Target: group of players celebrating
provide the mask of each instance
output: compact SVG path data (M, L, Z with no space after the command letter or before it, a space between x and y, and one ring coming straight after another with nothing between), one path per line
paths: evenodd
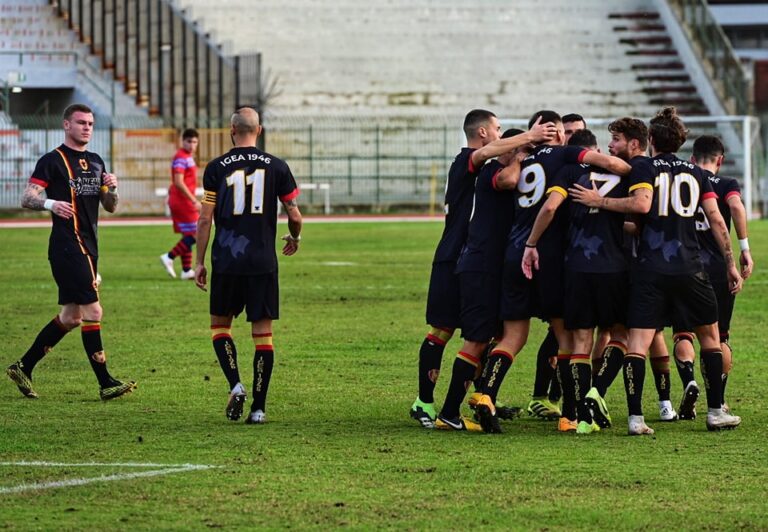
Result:
M427 303L427 322L431 328L419 352L419 394L409 414L425 428L501 433L500 418L512 418L520 412L496 401L505 375L527 342L531 319L537 317L549 323L549 333L539 350L533 396L526 410L533 416L558 419L558 431L590 434L612 425L605 397L610 384L622 371L628 407L628 434L654 434L643 418L642 399L648 351L659 398L659 420L695 419L699 388L694 376L694 335L698 339L707 406L706 425L709 430L733 429L742 422L726 404L724 390L732 364L728 333L735 297L753 268L747 236L746 215L736 180L718 175L725 153L721 140L713 135L696 138L690 163L675 156L689 134L673 107L662 108L648 123L626 116L610 123L610 156L599 152L596 139L579 115L561 116L547 109L533 114L527 132L511 129L502 133L498 118L488 110L472 110L463 121L467 142L450 167L445 195L445 227L434 257ZM451 380L439 415L435 407L434 392L446 343L460 327L464 342L453 363ZM673 327L674 359L685 389L677 412L670 401L670 359L663 336L664 327ZM734 221L741 251L737 267L730 241L730 221ZM475 419L462 416L459 409L471 385L475 388L468 401Z

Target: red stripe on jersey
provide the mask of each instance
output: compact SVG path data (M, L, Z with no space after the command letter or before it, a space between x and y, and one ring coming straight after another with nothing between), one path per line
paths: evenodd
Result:
M729 198L736 196L737 197L741 197L741 195L739 191L731 191L726 194L725 198L726 202Z
M34 177L30 177L29 182L29 183L37 185L43 188L47 188L48 184L48 183L44 181Z
M500 173L503 170L501 169L500 169L493 175L492 180L492 187L494 190L498 190L497 185L497 178Z
M468 171L471 173L475 173L477 170L474 164L472 157L473 150L468 159Z
M584 149L579 155L577 160L578 160L579 163L582 163L584 158L589 151L590 150Z
M716 193L714 192L707 192L702 195L701 199L717 199L718 197Z
M282 196L281 195L279 199L284 202L290 201L298 196L300 192L298 188L296 188L291 192L285 195Z

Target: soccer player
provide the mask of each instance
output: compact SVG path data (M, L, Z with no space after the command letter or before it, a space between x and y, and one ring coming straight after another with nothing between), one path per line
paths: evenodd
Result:
M746 211L742 202L740 187L735 179L718 175L726 152L722 142L718 137L706 135L698 137L694 143L691 161L703 170L704 174L708 178L717 197L718 208L730 233L732 217L741 249L740 257L741 273L745 280L750 276L754 265L749 248ZM705 271L709 276L717 301L720 344L723 353L722 398L723 410L729 410L725 400L725 391L728 375L732 367L732 354L729 341L729 329L735 301L735 295L729 291L726 264L719 250L715 237L707 220L699 209L696 224L697 234L701 250L701 256ZM694 353L692 342L692 331L675 331L675 354L680 376L685 390L680 409L681 419L696 419L695 403L700 391L693 375Z
M435 428L447 430L465 430L482 431L481 427L472 421L460 416L460 407L480 359L491 341L500 331L498 308L505 243L514 215L514 197L509 188L513 188L519 176L520 164L515 158L517 152L513 151L501 155L483 166L476 180L467 237L457 262L456 271L460 286L460 320L464 342L454 362L453 370L445 401L435 423ZM522 134L521 130L511 129L504 132L502 139Z
M570 113L562 116L565 140L564 141L567 146L571 137L576 131L583 130L587 128L585 120L580 114L574 113Z
M571 191L574 200L588 206L623 212L643 214L637 257L631 277L631 289L628 323L629 328L628 351L622 364L629 412L628 431L630 435L654 434L644 421L641 402L645 372L645 356L657 330L664 325L667 309L672 309L673 326L692 326L699 338L708 405L707 428L713 430L732 428L740 424L741 419L723 411L721 407L722 371L723 366L717 324L717 306L713 290L701 263L694 216L701 206L725 259L730 293L736 293L741 289L742 279L735 265L726 226L720 214L710 181L697 166L676 157L675 153L685 142L688 131L672 106L659 111L650 123L649 136L652 158L634 165L630 179L630 196L626 198L601 198L595 190L576 185Z
M554 138L536 146L522 164L521 174L514 193L516 214L507 242L502 283L502 297L500 315L504 322L502 338L490 354L485 366L485 374L476 410L485 432L500 432L494 401L503 380L514 359L526 343L532 316L536 316L549 322L558 340L558 373L563 391L563 410L574 408L573 417L560 424L564 430L576 430L575 406L572 402L573 387L565 379L565 370L570 363L571 341L562 324L562 262L564 242L563 223L556 223L541 236L539 252L546 259L545 266L532 281L525 277L520 266L527 239L547 192L551 192L552 181L565 164L580 162L599 165L614 173L625 174L629 172L630 166L620 159L574 146L564 146L564 132L561 117L553 111L545 110L536 112L529 122L529 126L536 122L553 122L558 130Z
M61 306L59 314L41 330L29 349L20 360L8 367L7 374L26 398L39 397L32 386L32 372L38 362L69 332L82 324L81 333L84 349L98 381L102 400L114 399L132 391L137 385L132 381L122 382L112 377L108 371L101 335L102 308L99 299L97 276L98 248L97 231L99 203L109 212L115 212L118 204L117 177L106 171L105 163L99 155L86 150L93 131L94 117L90 108L82 104L74 104L67 107L63 115L64 143L54 150L46 154L38 161L22 197L22 207L37 211L48 210L52 213L52 229L49 241L48 256L53 276L58 288L58 301Z
M205 291L208 282L205 258L213 220L217 226L212 248L212 267L210 305L212 342L218 360L229 384L230 393L225 412L228 419L235 421L241 418L247 395L240 377L236 347L231 334L232 320L245 309L247 320L251 323L252 337L255 348L253 363L253 400L246 424L261 424L266 422L266 399L274 362L272 321L279 318L278 268L275 244L277 221L277 199L282 202L288 217L289 234L284 236L283 254L289 256L297 252L301 238L302 218L296 201L299 191L288 165L282 160L256 148L256 141L261 132L258 113L250 107L242 107L231 116L231 134L234 146L230 151L208 163L204 173L204 196L197 234L198 244L195 273L195 284Z
M177 278L173 262L176 257L181 257L182 266L181 279L186 280L194 280L194 270L192 270L192 248L195 243L195 236L197 228L197 222L201 208L201 204L195 196L197 185L197 168L194 158L194 154L198 147L199 135L195 129L186 129L182 135L182 146L176 153L172 162L172 182L169 188L168 203L172 219L174 232L179 233L183 236L172 249L160 256L160 260L171 278Z
M563 312L564 328L573 335L573 352L570 358L570 370L573 381L578 423L576 433L588 434L599 430L599 425L593 421L587 393L591 386L590 354L594 343L594 333L596 326L610 331L613 342L626 342L626 310L629 282L628 263L623 248L624 214L589 208L573 202L567 210L568 220L568 242L565 252L565 274ZM537 247L539 239L555 217L556 211L567 200L567 190L576 183L589 188L596 187L602 197L624 197L627 193L627 180L594 166L572 164L564 167L556 176L548 198L537 215L528 239L522 261L522 268L527 278L532 279L540 265ZM574 132L568 144L597 151L597 139L591 131L585 129Z
M459 284L455 271L457 259L466 239L471 210L475 179L486 161L522 146L553 137L555 129L553 124L537 123L527 132L505 139L500 139L501 129L497 116L488 110L474 109L466 115L463 126L468 145L456 156L449 170L445 193L445 226L434 256L427 298L426 320L431 328L422 343L419 355L419 393L410 410L410 416L426 428L434 428L436 416L433 392L438 378L445 345L459 326L460 301L458 288Z

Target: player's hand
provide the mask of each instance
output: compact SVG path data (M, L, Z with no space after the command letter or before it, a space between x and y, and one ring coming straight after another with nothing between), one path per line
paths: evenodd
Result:
M573 187L569 188L568 191L574 201L589 207L599 207L602 199L593 180L592 184L592 188L587 188L577 183L575 183Z
M58 216L64 219L68 219L72 218L74 214L74 210L71 204L63 201L55 201L52 206L51 211Z
M539 256L536 247L527 247L526 245L522 261L522 270L526 278L530 280L533 278L533 271L539 269Z
M195 267L195 276L194 280L197 287L204 291L207 291L206 284L207 286L207 271L205 265L200 264Z
M300 239L300 237L294 237L289 234L282 237L282 240L286 242L282 250L283 255L290 256L296 253L298 250Z
M118 182L117 178L114 174L105 172L102 175L102 182L104 186L111 188L115 188L118 186Z
M732 263L728 269L728 273L729 289L731 294L736 294L742 290L743 284L743 280L737 269Z
M750 277L753 270L754 264L749 250L745 250L741 252L739 261L741 266L741 275L745 281Z
M195 199L194 204L195 208L198 213L201 212L202 207L202 203L200 201L196 200Z
M531 140L535 143L539 143L552 140L555 136L557 132L556 125L552 122L541 124L542 117L540 116L529 130L532 138Z

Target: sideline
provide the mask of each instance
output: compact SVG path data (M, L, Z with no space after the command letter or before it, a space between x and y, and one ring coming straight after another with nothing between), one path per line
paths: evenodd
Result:
M156 469L131 473L120 473L95 477L85 477L65 480L40 483L20 484L14 486L0 487L0 495L20 493L28 491L37 491L65 487L74 487L93 483L117 481L158 476L191 471L211 469L218 466L190 464L125 463L68 463L20 461L16 462L0 462L0 466L31 467L117 467L136 468L161 467Z
M414 215L338 215L336 216L304 216L304 224L329 223L370 223L393 222L444 222L444 216ZM99 227L120 226L147 226L170 225L172 219L164 217L112 217L108 218L100 218ZM31 219L12 219L0 219L0 229L35 228L50 228L51 222L49 218ZM288 218L278 217L278 223L285 222Z

